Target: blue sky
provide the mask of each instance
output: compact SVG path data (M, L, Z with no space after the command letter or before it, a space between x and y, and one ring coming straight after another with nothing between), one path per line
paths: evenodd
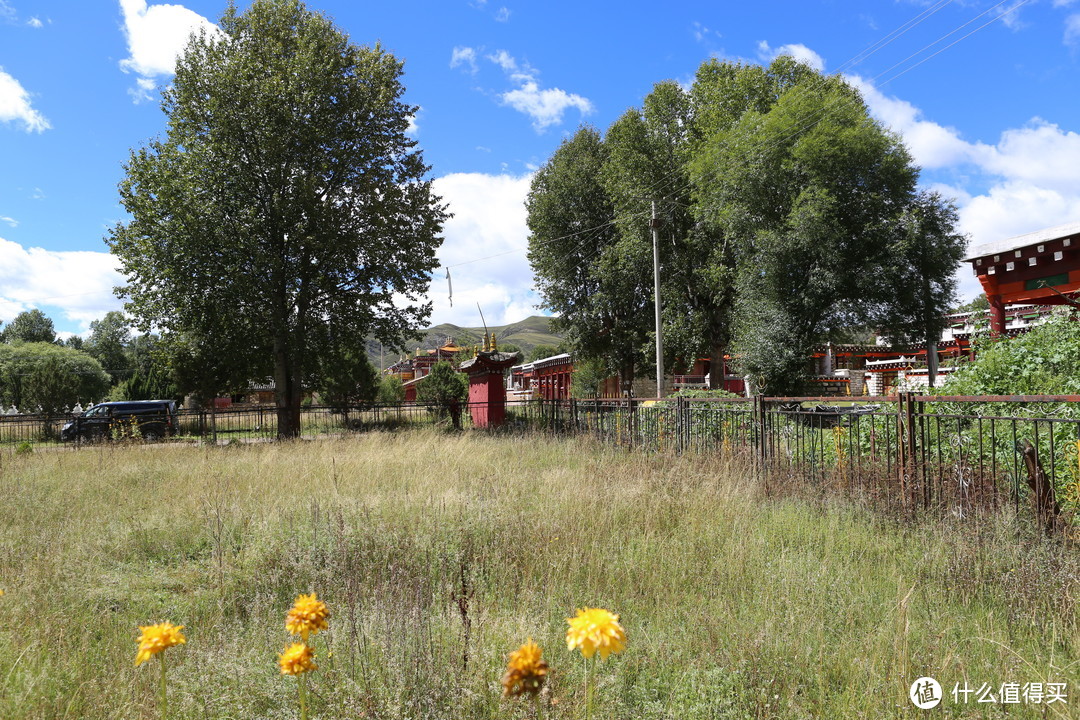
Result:
M665 79L690 83L699 64L711 57L762 63L784 51L859 85L875 117L902 134L923 172L923 184L958 200L962 228L978 244L1080 219L1080 0L773 0L769 2L516 2L512 0L446 0L377 2L314 0L308 7L327 13L358 45L380 42L405 62L406 100L420 107L413 132L454 215L439 258L453 269L454 307L450 307L442 270L432 286L433 322L478 325L477 301L490 324L510 322L538 313L525 251L524 199L532 173L581 122L603 129ZM136 0L0 0L0 322L34 306L45 310L63 333L85 333L90 321L121 305L110 289L122 281L103 241L108 226L125 218L115 189L130 149L165 131L157 97L190 28L218 20L225 0L165 4ZM977 291L967 268L960 272L965 295Z

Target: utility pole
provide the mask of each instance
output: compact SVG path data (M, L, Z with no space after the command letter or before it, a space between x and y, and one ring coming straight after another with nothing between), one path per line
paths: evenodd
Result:
M650 220L653 248L654 274L655 320L656 352L656 375L657 397L664 397L664 364L661 317L660 272L658 241L658 232L660 221L657 216L657 207L655 198L652 202L652 216Z

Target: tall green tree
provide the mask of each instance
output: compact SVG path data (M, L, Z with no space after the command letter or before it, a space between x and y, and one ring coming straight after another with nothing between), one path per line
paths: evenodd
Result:
M640 109L630 109L601 136L587 127L562 145L537 174L529 199L530 256L546 306L556 311L579 360L622 357L622 362L650 364L653 346L651 241L644 211L653 198L660 208L659 243L666 364L711 357L713 387L722 384L722 357L730 351L764 391L794 395L803 389L814 344L875 329L902 343L933 342L942 328L941 316L956 294L952 277L965 241L955 230L956 210L936 194L916 192L918 173L900 139L871 118L859 94L839 76L825 76L785 55L765 67L712 60L702 64L689 91L670 81L657 84Z
M730 339L730 303L733 281L728 269L730 252L715 227L696 221L688 163L699 142L694 93L685 91L678 83L667 81L656 84L640 110L630 109L609 128L604 140L610 151L604 171L605 185L614 199L620 230L624 237L637 237L642 247L651 247L651 233L643 215L651 200L656 202L659 225L657 232L661 277L665 363L667 368L689 367L700 356L712 357L718 368ZM650 295L653 287L651 263L640 271ZM650 331L645 355L654 358L655 334ZM713 382L722 382L722 373L713 373Z
M321 402L341 412L347 426L349 408L360 403L374 400L378 391L378 374L363 348L343 348L333 355L326 358L317 383Z
M377 392L377 399L379 403L396 404L404 401L406 394L402 381L399 376L393 375L383 376L379 382Z
M128 349L131 339L130 325L121 311L109 311L103 318L90 322L90 335L84 344L85 351L99 361L112 378L114 383L119 383L130 377L133 369Z
M361 345L368 334L389 346L401 346L408 330L422 325L431 309L421 298L427 288L446 211L426 178L429 169L406 132L415 108L402 102L402 63L380 47L357 47L326 18L295 0L257 0L241 15L230 5L220 23L221 33L193 37L177 63L174 81L164 94L163 107L170 123L167 136L131 153L120 197L133 220L113 227L108 241L128 280L120 291L139 327L197 339L195 347L227 356L250 377L274 376L280 437L299 434L302 393L320 360L342 344Z
M650 296L643 269L651 265L651 250L637 238L624 236L614 222L615 208L601 176L609 153L597 130L585 126L564 142L534 176L526 203L529 229L529 257L544 306L558 315L552 319L553 328L562 332L578 358L602 360L610 373L620 372L626 390L632 382L647 332Z
M43 312L37 308L20 313L4 329L3 337L4 341L10 343L19 341L29 343L53 343L56 339L56 331L52 320Z
M176 384L176 377L171 360L180 359L171 357L165 351L160 338L154 332L131 337L125 348L126 361L130 371L130 376L115 385L109 397L116 400L142 400L165 399L183 400L183 394Z
M40 408L44 413L54 414L62 412L78 403L86 404L103 399L110 385L109 377L95 359L80 351L46 342L32 342L0 345L0 405L13 406L24 412L33 412Z
M691 164L699 215L712 224L734 248L736 287L734 349L743 370L754 378L763 392L795 395L804 389L811 349L836 331L868 325L897 338L926 341L940 332L940 316L951 303L954 290L951 280L964 240L951 229L956 215L939 197L915 193L918 172L900 138L873 121L857 91L837 76L822 76L783 57L767 69L775 90L742 112L730 126L716 130L702 142Z

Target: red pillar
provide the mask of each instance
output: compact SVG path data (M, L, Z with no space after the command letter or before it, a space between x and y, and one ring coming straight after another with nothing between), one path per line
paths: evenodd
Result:
M1002 337L1005 333L1006 324L1005 315L1005 307L1000 294L987 295L990 306L990 334L991 338L997 338Z

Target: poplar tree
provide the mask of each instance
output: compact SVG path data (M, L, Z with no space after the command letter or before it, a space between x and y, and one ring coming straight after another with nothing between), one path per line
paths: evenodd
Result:
M301 400L321 359L362 344L369 335L390 346L401 345L407 333L423 324L431 310L424 300L447 211L432 191L427 167L407 132L415 107L402 102L402 63L381 47L358 47L327 18L294 0L257 0L241 15L230 5L221 21L221 31L193 36L177 63L174 81L164 92L163 109L168 118L168 135L132 152L120 188L121 201L133 219L115 226L107 240L128 279L119 292L140 328L183 337L186 344L228 359L228 377L275 378L279 437L299 434Z

